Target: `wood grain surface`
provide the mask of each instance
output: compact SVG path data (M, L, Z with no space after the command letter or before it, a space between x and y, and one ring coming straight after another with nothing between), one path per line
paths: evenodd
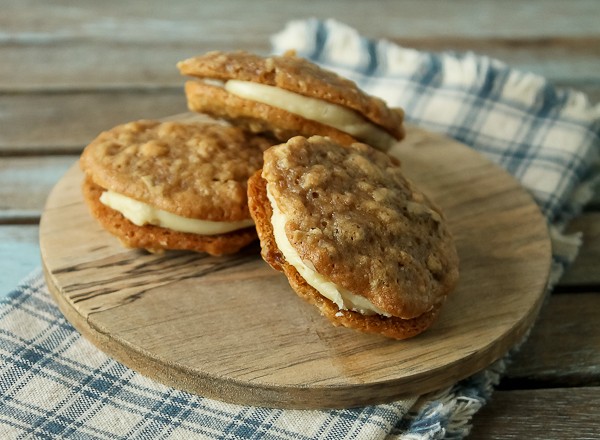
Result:
M571 387L591 385L600 385L600 345L600 310L598 306L597 293L586 293L572 294L554 294L552 301L545 305L527 341L522 348L514 357L506 373L503 388L516 388L527 383L529 387L539 387L541 383L555 387ZM578 319L563 319L576 316ZM564 368L570 365L574 368Z
M591 386L586 388L562 388L510 391L497 391L492 397L490 404L482 409L474 420L473 429L468 437L469 440L507 439L547 440L552 439L577 440L593 440L598 438L598 414L600 414L600 387Z
M534 320L541 303L549 269L550 245L543 218L532 200L512 178L466 146L411 127L407 140L391 151L402 160L406 174L444 208L457 243L461 262L461 279L458 289L447 301L439 319L427 333L403 342L334 327L294 294L283 275L271 269L260 259L256 245L234 256L217 258L201 254L171 252L159 255L124 249L90 217L80 195L81 173L75 165L51 192L40 225L40 246L49 287L67 318L85 335L109 355L156 380L195 393L235 403L294 408L348 407L383 402L444 387L485 367L518 341Z

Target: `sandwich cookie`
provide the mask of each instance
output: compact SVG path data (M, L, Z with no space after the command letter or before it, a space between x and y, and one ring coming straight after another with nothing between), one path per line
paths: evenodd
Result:
M391 109L381 99L368 95L359 89L355 83L304 59L290 53L283 56L260 57L256 54L241 52L212 52L179 62L177 66L182 74L198 78L185 83L185 91L189 109L234 121L256 132L272 132L282 143L296 135L321 135L330 137L346 145L358 141L364 142L382 150L387 150L391 145L404 137L402 109Z
M400 166L386 154L360 143L345 147L325 137L315 136L310 138L294 137L286 143L272 147L265 152L263 168L250 178L248 185L250 211L254 219L261 244L263 258L274 268L283 272L298 295L317 307L323 315L337 325L398 339L412 337L424 331L434 322L446 297L456 286L458 279L458 258L454 242L441 211L403 176Z
M217 255L234 253L257 238L247 204L247 178L262 166L263 151L273 144L268 139L219 122L166 122L143 120L120 125L102 133L85 148L81 156L80 165L86 176L83 185L83 194L92 214L106 230L118 237L125 247L146 249L151 252L160 252L166 249L192 250Z

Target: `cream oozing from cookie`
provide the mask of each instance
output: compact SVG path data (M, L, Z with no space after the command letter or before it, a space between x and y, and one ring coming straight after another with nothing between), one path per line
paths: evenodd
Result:
M364 297L354 294L348 290L334 283L324 275L318 273L314 268L310 262L303 261L298 253L288 239L285 231L286 217L279 208L267 185L267 196L271 204L273 213L271 220L275 241L279 250L283 255L288 263L293 266L307 283L315 289L323 296L330 300L337 305L340 310L351 310L366 315L372 315L377 314L390 317L391 315L377 307Z
M221 234L253 226L253 222L251 219L231 222L211 221L184 217L159 209L147 204L112 191L104 191L100 197L100 201L105 205L119 212L126 218L136 225L141 226L149 224L158 226L175 231L205 235L214 235Z
M367 121L357 113L345 107L315 98L309 97L273 86L248 81L234 80L227 80L224 85L225 90L239 97L267 104L311 120L333 127L377 148L385 150L389 149L396 140L389 134L372 123Z

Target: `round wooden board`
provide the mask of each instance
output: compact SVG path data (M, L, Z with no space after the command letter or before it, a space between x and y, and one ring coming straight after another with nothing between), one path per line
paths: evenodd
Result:
M202 254L171 252L159 255L125 249L90 216L80 194L82 175L76 164L51 192L40 224L40 245L48 286L65 316L78 330L102 350L129 367L160 382L190 392L233 403L286 408L340 408L387 402L412 394L421 394L449 385L489 365L517 343L535 319L543 297L549 272L551 251L545 221L531 197L510 176L464 145L411 127L406 140L391 151L402 160L405 173L444 209L456 240L461 262L461 279L457 290L449 297L437 322L427 332L403 342L335 327L291 290L285 277L262 261L256 245L232 257L212 257Z

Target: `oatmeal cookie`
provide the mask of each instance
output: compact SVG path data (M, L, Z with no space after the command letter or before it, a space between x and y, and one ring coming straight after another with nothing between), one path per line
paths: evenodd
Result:
M220 122L170 121L166 122L143 120L120 125L102 133L85 148L80 159L80 165L86 176L83 188L85 198L92 213L106 229L120 238L124 245L156 252L166 249L183 249L207 252L214 255L233 253L254 240L256 235L247 205L247 178L262 166L262 154L273 142L269 139Z
M256 132L268 131L273 133L283 142L295 135L309 136L315 134L328 136L346 145L358 140L384 150L404 137L403 110L396 108L389 108L383 100L365 93L353 82L293 54L265 57L240 51L236 52L212 52L179 62L178 67L182 74L199 79L187 82L185 88L189 108L194 111L201 112L233 120Z
M296 137L265 152L263 169L252 176L248 185L250 211L255 222L261 244L263 258L273 267L284 272L294 290L335 324L399 339L411 337L427 329L434 321L446 297L456 286L458 279L458 257L453 240L440 209L403 176L400 166L387 155L364 144L343 147L328 138L314 136L308 139Z

